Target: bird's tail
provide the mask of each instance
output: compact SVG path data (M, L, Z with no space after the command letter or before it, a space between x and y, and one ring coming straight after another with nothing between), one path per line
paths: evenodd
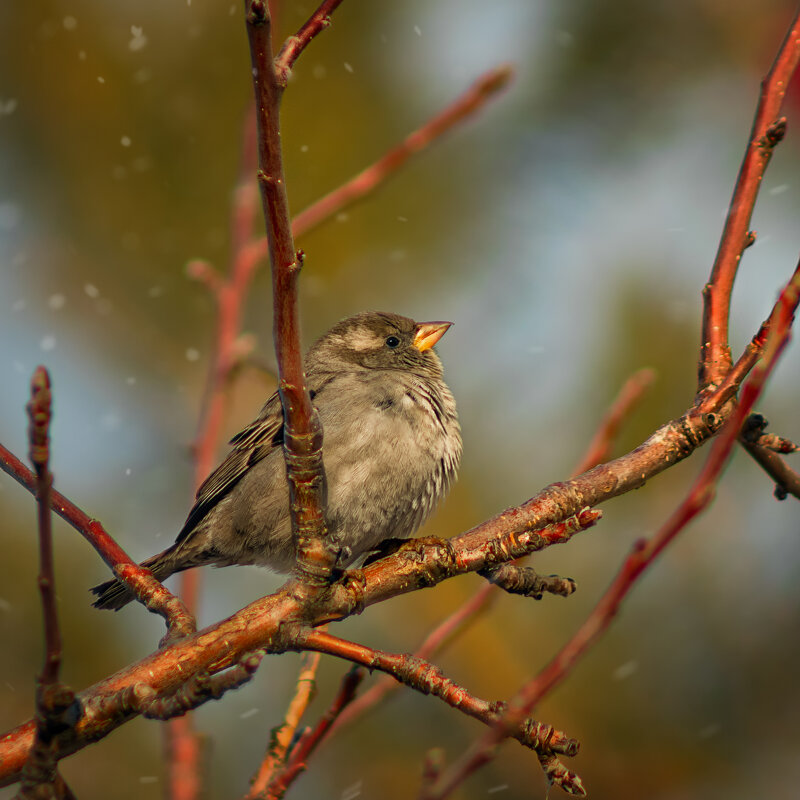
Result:
M90 591L98 597L92 605L97 608L117 611L136 598L133 592L120 581L115 578L93 587ZM168 549L141 562L140 566L149 569L157 580L162 581L174 573L182 570L195 564L182 564L176 556L177 544L174 544Z

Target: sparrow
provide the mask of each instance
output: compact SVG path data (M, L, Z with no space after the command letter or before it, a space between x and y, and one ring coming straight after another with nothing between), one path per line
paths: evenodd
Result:
M326 529L340 552L339 568L348 566L389 539L404 539L414 534L445 495L456 476L463 449L454 397L443 379L442 364L433 349L452 322L417 322L392 313L364 312L340 321L311 347L305 358L307 386L323 427L323 455L327 481ZM288 487L283 449L283 412L278 392L270 397L255 420L231 440L232 450L199 488L194 505L173 545L141 563L160 581L177 572L198 566L261 565L282 573L290 572L295 562L295 545L291 528ZM119 610L135 597L118 579L94 586L95 608Z

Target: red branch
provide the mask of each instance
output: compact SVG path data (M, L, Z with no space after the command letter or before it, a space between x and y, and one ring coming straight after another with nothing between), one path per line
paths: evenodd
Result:
M45 654L43 670L39 680L42 687L55 684L58 680L62 649L55 595L55 580L51 522L50 494L52 485L52 475L49 470L49 429L51 418L51 395L49 374L45 368L40 366L34 373L31 384L31 400L27 408L30 421L29 431L30 457L36 472L36 491L40 557L40 568L38 583L43 607Z
M284 86L273 66L269 11L263 0L248 0L246 14L257 114L259 167L258 179L261 190L272 271L273 305L274 312L273 331L280 380L279 387L284 413L284 449L290 488L292 525L297 548L297 571L306 588L323 585L329 580L336 556L331 544L327 542L324 514L326 485L322 455L322 429L305 381L300 343L297 285L303 254L295 251L284 178L279 122L279 110Z
M302 52L317 35L329 27L331 23L330 16L342 2L342 0L325 0L316 10L296 34L287 39L275 61L274 67L277 76L285 87L289 74L294 64Z
M778 118L789 82L800 60L800 10L798 10L769 72L762 83L761 93L747 149L736 183L718 250L709 281L704 290L704 305L700 367L700 388L717 383L727 374L731 364L728 330L731 294L742 253L753 240L754 235L747 230L763 176L775 146L784 137L786 118Z
M358 688L364 677L364 670L354 666L346 675L331 705L314 728L306 730L293 749L284 770L276 775L267 788L265 796L268 800L279 800L295 780L306 768L308 760L331 730L334 724L353 699Z
M40 561L38 583L43 607L44 648L43 669L37 680L36 693L36 721L34 741L23 769L19 798L53 797L59 800L74 797L58 772L58 752L53 740L59 733L70 729L78 716L73 713L75 696L73 690L59 682L62 648L55 594L55 577L52 538L50 498L52 478L49 468L49 428L51 420L51 401L50 380L47 370L40 366L35 370L31 383L31 400L28 405L30 456L36 472L36 490Z
M173 595L146 570L138 566L106 531L100 522L90 517L58 491L52 490L50 494L50 507L63 519L84 536L120 580L124 582L149 609L165 618L171 635L179 636L194 632L195 628L194 620L180 600ZM36 479L34 474L12 453L0 444L0 468L29 491L35 492Z
M572 475L578 475L605 461L609 456L613 445L618 435L619 429L632 410L640 401L655 379L656 375L655 371L649 368L644 368L631 375L620 390L612 405L607 412L581 460Z
M299 213L293 220L292 231L296 237L302 236L346 207L352 205L376 189L395 173L414 155L418 154L468 117L482 109L487 102L508 86L514 74L513 66L506 64L493 68L482 75L463 93L448 106L418 129L410 134L399 144L391 149L377 161L352 178Z
M487 582L469 599L433 629L414 652L416 658L429 659L462 631L474 622L482 612L488 608L491 601L500 592L494 585ZM365 692L351 703L338 718L331 732L335 732L355 721L366 712L377 705L388 695L402 685L387 675L383 675Z
M272 730L266 755L251 782L249 790L244 796L244 800L256 800L269 796L268 788L276 782L285 770L288 751L294 739L300 722L316 692L316 675L320 660L320 653L303 653L294 695L290 702L282 724Z
M424 694L432 694L453 708L492 727L507 715L505 703L489 702L473 695L464 688L445 676L439 668L429 662L411 655L388 653L342 639L320 630L305 629L296 633L297 648L316 650L348 660L372 670L377 669L390 675L397 681ZM579 743L551 726L518 716L507 732L525 746L550 759L557 753L568 756L577 755ZM562 773L569 776L568 791L573 787L575 794L584 794L580 780L566 769Z
M427 793L424 800L442 800L489 758L495 747L520 721L530 714L538 702L570 673L581 658L610 625L623 601L641 575L691 520L705 509L713 500L716 484L737 440L741 427L751 410L789 337L792 320L800 298L800 263L792 279L783 291L770 318L770 330L762 361L742 388L740 402L715 441L706 463L686 498L652 539L638 541L610 586L581 627L541 672L516 695L503 719L471 747L441 778Z

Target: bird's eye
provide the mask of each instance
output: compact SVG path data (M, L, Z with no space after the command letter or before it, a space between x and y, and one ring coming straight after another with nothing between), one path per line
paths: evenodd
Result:
M400 342L399 338L393 335L387 337L385 341L386 345L391 348L395 348L399 346Z

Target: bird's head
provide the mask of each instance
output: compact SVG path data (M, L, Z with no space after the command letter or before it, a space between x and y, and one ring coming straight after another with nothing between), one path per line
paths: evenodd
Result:
M440 321L418 323L411 319L396 314L380 312L365 312L342 320L317 341L309 352L308 363L318 369L351 369L404 370L427 377L440 376L442 372L441 363L432 348L453 323Z

